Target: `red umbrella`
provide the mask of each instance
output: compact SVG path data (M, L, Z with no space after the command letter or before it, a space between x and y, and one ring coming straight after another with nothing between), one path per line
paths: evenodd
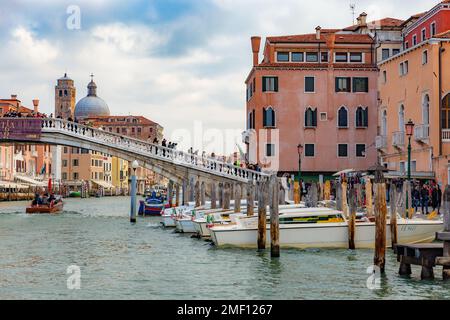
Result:
M51 178L49 178L48 183L48 193L52 193L52 182Z

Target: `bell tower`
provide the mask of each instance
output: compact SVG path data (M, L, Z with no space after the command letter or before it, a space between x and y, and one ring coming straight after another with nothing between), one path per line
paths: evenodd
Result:
M76 95L76 90L74 86L74 81L68 77L66 72L63 77L58 79L55 88L55 117L61 117L64 119L70 118L74 119L74 114Z

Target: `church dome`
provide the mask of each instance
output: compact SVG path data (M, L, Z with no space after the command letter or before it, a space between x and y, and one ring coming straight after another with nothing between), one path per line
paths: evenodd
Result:
M88 95L76 103L74 115L76 119L81 119L89 117L104 116L110 116L110 111L108 106L104 100L97 96L97 87L93 79L88 85Z

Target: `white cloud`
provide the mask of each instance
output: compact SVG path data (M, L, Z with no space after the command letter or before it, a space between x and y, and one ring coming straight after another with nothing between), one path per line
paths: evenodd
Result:
M48 41L44 39L42 40L35 38L31 32L25 28L20 26L12 31L12 38L10 44L13 55L17 58L21 59L20 63L26 63L31 65L36 64L48 63L53 60L58 56L58 49Z

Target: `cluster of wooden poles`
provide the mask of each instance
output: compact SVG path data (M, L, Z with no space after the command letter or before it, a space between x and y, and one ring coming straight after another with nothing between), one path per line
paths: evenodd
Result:
M283 204L285 190L275 174L268 179L259 182L246 184L225 182L210 182L209 197L211 201L211 209L221 208L230 209L231 194L235 196L234 212L241 212L241 200L245 186L247 199L247 208L246 212L249 217L254 215L255 197L258 203L258 235L257 240L258 250L265 250L267 241L266 236L266 224L267 206L270 211L270 247L271 257L280 257L279 230L279 204ZM349 184L345 179L336 186L336 209L342 211L347 218L349 231L348 247L352 250L356 249L355 244L356 216L357 208L365 205L368 217L375 220L376 229L374 263L383 273L385 268L387 211L386 190L386 184L381 173L376 173L373 186L369 178L365 183L365 202L362 198L362 184ZM206 187L208 183L199 179L194 183L187 178L181 186L170 181L167 194L171 194L175 189L175 199L169 199L170 203L174 202L175 206L180 205L180 189L183 188L184 194L190 195L193 187L195 207L204 206L207 192ZM390 215L390 226L392 246L397 243L397 209L405 213L404 200L407 195L411 199L411 191L406 181L401 191L392 186L390 193L391 210ZM312 183L307 198L308 206L315 207L319 201L329 199L330 190L322 184ZM183 204L187 206L190 196L184 196L182 200Z

